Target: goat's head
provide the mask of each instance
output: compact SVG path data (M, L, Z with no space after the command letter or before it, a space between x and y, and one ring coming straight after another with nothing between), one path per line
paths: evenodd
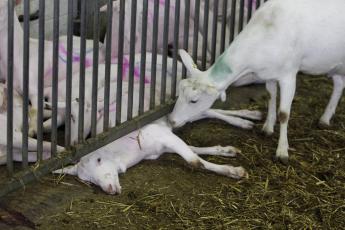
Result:
M191 74L191 78L180 81L179 86L179 96L175 105L173 112L169 116L169 121L173 127L179 127L183 125L189 121L195 120L195 118L200 116L210 108L216 100L220 97L224 100L224 94L217 89L217 85L208 77L208 72L203 72L197 69L196 65L192 59L183 49L179 51L181 57L184 64Z
M121 193L121 187L119 183L118 173L118 169L114 163L110 158L110 153L104 152L100 154L100 151L107 151L103 148L82 158L81 158L80 162L73 166L70 166L60 170L55 171L55 173L63 173L78 176L81 180L92 183L98 186L100 186L103 191L107 193L112 195Z

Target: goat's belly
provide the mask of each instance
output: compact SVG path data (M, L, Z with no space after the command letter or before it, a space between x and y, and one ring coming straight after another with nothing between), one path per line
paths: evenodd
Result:
M311 54L303 58L301 63L300 70L301 71L305 73L314 75L327 74L345 74L345 52L343 53L338 54L330 53L333 51L328 51L328 53L321 54L321 52L314 52L314 54Z
M344 63L339 63L333 62L335 63L327 63L329 64L321 63L314 63L316 64L310 63L301 66L300 71L306 74L317 75L327 74L332 75L334 74L345 75L345 67Z

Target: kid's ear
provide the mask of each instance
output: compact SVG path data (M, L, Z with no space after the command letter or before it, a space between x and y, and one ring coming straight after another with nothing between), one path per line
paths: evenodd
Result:
M53 171L53 173L60 174L65 174L72 175L76 176L77 174L77 165L79 164L74 164L76 165L68 166L67 167L57 170Z

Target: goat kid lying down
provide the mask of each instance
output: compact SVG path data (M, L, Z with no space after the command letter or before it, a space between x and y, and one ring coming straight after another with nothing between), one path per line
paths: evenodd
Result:
M154 160L161 156L164 152L174 152L180 156L185 160L193 167L208 170L212 172L232 178L238 179L249 176L242 167L236 167L228 165L220 165L212 163L202 159L197 155L215 155L233 157L241 151L231 146L222 147L220 146L208 147L204 148L189 146L173 133L171 128L168 123L165 117L153 123L148 125L141 129L133 132L109 144L102 148L97 150L82 158L77 164L56 171L53 173L68 174L78 176L81 180L90 182L101 187L103 191L109 194L117 194L121 193L121 186L119 180L119 173L125 173L127 169L137 164L143 160Z

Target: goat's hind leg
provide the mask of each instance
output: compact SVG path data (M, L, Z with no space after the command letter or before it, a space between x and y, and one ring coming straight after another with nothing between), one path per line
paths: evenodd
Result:
M230 157L234 157L239 153L241 153L241 150L231 146L219 146L205 147L201 147L189 146L190 149L195 153L199 155L206 155L221 156Z
M220 165L208 162L209 161L204 160L194 153L190 147L177 136L171 132L164 132L164 138L160 138L160 143L164 145L170 152L175 152L179 155L195 168L199 168L208 170L214 172L218 174L237 179L245 177L248 175L244 168L240 167L236 167L228 165Z
M320 124L328 126L330 125L330 121L334 114L335 114L337 106L341 98L343 91L345 87L345 76L339 75L334 75L333 77L332 75L333 81L333 90L331 98L324 112L324 113L320 119Z

